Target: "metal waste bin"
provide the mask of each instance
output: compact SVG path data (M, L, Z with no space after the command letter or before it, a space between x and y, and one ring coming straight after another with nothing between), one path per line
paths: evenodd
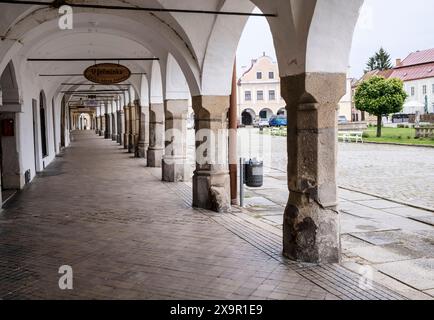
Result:
M249 161L245 161L244 166L244 180L245 184L249 187L255 188L262 187L263 185L263 163L262 161L258 161L255 159L250 159Z

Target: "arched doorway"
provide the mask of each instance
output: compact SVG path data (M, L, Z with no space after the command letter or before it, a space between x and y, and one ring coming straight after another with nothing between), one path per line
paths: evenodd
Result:
M7 201L16 191L22 187L24 183L21 178L21 172L17 142L18 138L17 125L18 115L21 110L18 87L16 80L14 67L11 61L2 73L0 80L0 86L2 93L2 102L0 102L0 180L1 186L0 207L3 201Z
M278 110L277 115L280 116L280 115L285 116L287 115L286 108L282 108Z
M273 115L273 111L267 108L260 110L260 118L263 119L269 120L274 114Z
M255 118L256 116L253 110L249 109L247 109L243 111L241 117L242 118L241 123L246 126L250 126L254 125Z

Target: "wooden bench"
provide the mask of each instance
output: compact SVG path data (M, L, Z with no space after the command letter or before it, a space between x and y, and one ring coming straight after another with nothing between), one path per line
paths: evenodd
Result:
M338 140L342 140L342 142L352 142L354 141L356 143L360 142L363 143L363 132L349 131L339 131L338 134Z

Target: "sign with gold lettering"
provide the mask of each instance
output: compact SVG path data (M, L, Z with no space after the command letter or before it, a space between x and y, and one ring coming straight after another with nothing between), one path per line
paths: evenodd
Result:
M106 63L96 64L86 69L84 73L85 78L92 82L100 84L110 85L111 84L116 84L124 81L130 78L132 72L128 68L122 65L118 64Z

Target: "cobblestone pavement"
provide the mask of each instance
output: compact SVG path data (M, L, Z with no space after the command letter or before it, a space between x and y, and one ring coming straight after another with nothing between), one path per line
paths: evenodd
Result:
M280 260L268 255L215 221L210 216L192 208L172 190L173 185L163 183L155 176L155 172L146 168L144 160L134 159L116 144L101 138L90 132L74 134L75 140L71 148L26 189L10 202L0 216L0 299L242 299L337 299L337 296L308 280ZM70 265L74 272L74 289L70 291L60 291L58 285L59 277L58 270L61 265Z
M338 161L338 182L340 186L381 196L387 198L401 201L428 208L434 209L434 148L363 144L348 144L340 143ZM265 160L265 166L286 172L286 138L266 136L264 144L259 143L261 137L258 133L257 129L253 130L240 130L240 156L249 157L257 157Z

